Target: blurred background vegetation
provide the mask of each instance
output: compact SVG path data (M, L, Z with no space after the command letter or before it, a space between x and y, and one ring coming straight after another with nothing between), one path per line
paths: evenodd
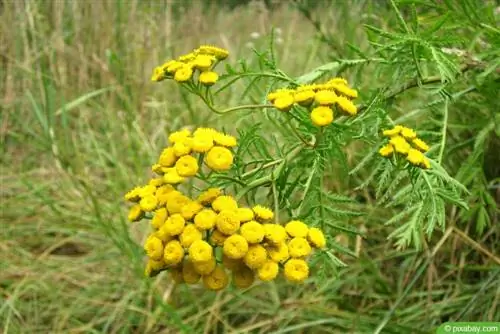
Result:
M387 42L366 25L399 32L398 15L389 1L245 1L240 0L200 1L75 1L0 1L1 186L0 273L0 329L5 333L346 333L431 333L444 321L491 321L500 319L500 230L498 218L500 151L498 102L499 10L493 0L398 1L404 18L425 32L431 46L446 50L455 63L469 68L449 74L448 92L453 98L449 110L448 137L443 166L471 191L464 199L470 210L447 206L447 230L439 231L419 249L398 250L386 237L398 227L383 224L399 211L377 206L374 180L367 187L357 188L372 174L369 163L352 175L334 168L325 182L329 190L355 199L364 216L344 220L345 230L332 231L331 237L349 254L340 256L348 267L320 268L307 284L296 287L282 281L258 285L244 292L231 289L217 294L199 288L176 286L163 275L153 279L142 278L144 256L139 245L148 226L127 224L123 192L146 180L149 167L166 143L166 134L183 126L210 126L230 129L258 124L263 116L250 113L217 116L173 83L155 84L149 82L153 67L207 42L231 50L230 63L243 59L250 66L257 66L254 50L268 50L272 33L279 68L294 78L328 62L340 61L342 65L336 73L345 77L361 92L361 102L366 103L379 93L394 90L409 80L411 88L387 101L386 108L395 119L424 128L429 141L440 141L442 115L431 89L416 81L417 69L411 66L411 48L397 55L398 43ZM223 105L237 105L248 82L240 82L227 91ZM360 143L347 146L345 155L351 169L364 158ZM263 100L263 90L255 86L246 98ZM372 50L382 45L387 48L375 54ZM352 227L363 235L347 233ZM390 58L395 62L376 61Z

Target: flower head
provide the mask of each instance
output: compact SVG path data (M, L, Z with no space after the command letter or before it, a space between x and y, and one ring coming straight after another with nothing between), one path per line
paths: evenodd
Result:
M396 152L406 155L410 149L411 147L409 143L401 136L398 135L396 136L391 137L390 142Z
M188 65L183 65L183 66L176 70L174 76L174 80L181 83L186 82L190 80L193 74L193 70L192 66Z
M309 242L313 247L321 249L325 247L326 245L326 241L325 237L323 233L319 228L311 227L308 233L307 238Z
M208 152L205 158L205 161L208 167L216 171L224 171L230 169L233 162L233 156L230 150L224 147L215 146Z
M287 244L284 241L276 245L271 245L266 248L269 256L274 262L281 263L285 262L290 256L289 257L289 252Z
M293 258L299 258L307 256L311 253L312 250L311 247L305 238L300 237L296 237L291 239L288 243L288 247L290 256Z
M332 123L334 118L333 110L329 107L325 106L318 106L311 111L311 119L314 125L319 126L326 126Z
M132 222L138 221L141 220L144 215L144 213L141 208L140 204L136 204L130 208L128 215L128 220Z
M154 260L161 260L163 255L163 245L162 241L158 238L154 236L149 236L144 245L144 249L146 252L148 257Z
M157 163L163 167L172 167L175 163L177 159L177 155L176 157L173 147L166 147L162 152Z
M285 241L287 238L287 234L285 229L283 226L274 224L264 224L265 233L265 237L268 242L274 245L278 245Z
M193 66L201 71L206 71L211 67L213 63L216 60L214 56L209 55L200 54L196 56L192 62Z
M274 100L273 104L275 108L281 111L289 111L295 102L294 97L292 94L288 94L280 96Z
M241 289L247 288L249 287L254 283L255 279L255 275L253 271L249 268L247 266L241 265L240 265L233 271L232 276L232 281L235 286Z
M257 205L252 208L252 209L254 212L257 219L264 221L268 220L273 219L274 215L273 211L265 206Z
M182 177L188 177L195 176L198 171L199 168L198 164L197 159L192 156L188 155L187 155L180 157L175 164L177 173Z
M352 116L356 115L357 113L357 108L352 101L347 98L343 96L339 96L336 101L336 102L340 109Z
M178 131L177 131L170 134L168 138L170 143L173 144L174 144L187 138L191 135L191 131L188 129L183 129Z
M303 238L308 237L307 236L309 229L307 225L301 221L297 220L294 220L289 222L285 225L285 229L288 234L292 237L301 237Z
M429 150L429 146L422 140L418 138L416 138L412 140L412 143L414 147L423 152L427 152Z
M262 266L258 269L257 274L259 279L263 281L270 281L276 278L278 274L279 270L279 268L278 263L275 262L271 260L266 260Z
M235 211L231 210L223 210L218 213L216 220L216 226L219 231L227 235L231 235L238 231L240 226L240 222L237 215Z
M219 77L217 73L213 71L205 71L201 73L200 74L198 79L200 83L206 86L211 86L215 84L218 81Z
M254 218L254 212L249 208L238 208L237 207L236 212L241 223L247 222L253 220Z
M248 244L245 238L237 234L229 236L224 242L223 247L223 253L227 256L232 259L241 259L245 256L248 251Z
M265 232L264 229L263 225L255 221L251 221L242 225L241 228L240 232L242 236L246 239L248 243L259 243L263 240Z
M156 229L159 229L164 223L165 222L168 215L167 209L164 207L156 210L153 217L151 221L151 225Z
M171 215L165 222L162 226L161 229L163 231L167 234L171 236L173 236L181 234L183 230L185 225L185 221L183 217L179 214L175 214Z
M212 137L208 135L195 135L194 137L193 135L192 146L192 150L195 152L201 153L205 153L209 151L214 145L213 137Z
M232 196L222 195L215 198L215 199L212 203L212 208L217 212L219 212L223 210L230 210L234 211L238 209L238 205L236 201Z
M224 288L228 285L229 280L228 276L223 267L219 265L208 275L203 276L203 278L202 278L204 286L208 289L216 291L220 290Z
M388 144L379 149L379 154L382 155L384 157L389 157L394 151L394 149L392 145L390 144Z
M216 267L216 260L213 256L210 260L202 262L193 262L194 267L195 271L201 275L208 275L213 272Z
M333 91L329 90L321 90L317 92L316 91L314 98L316 102L317 103L322 106L330 106L334 104L337 100L337 96Z
M296 91L294 94L294 102L297 103L302 106L308 107L314 100L315 96L315 92L311 89L312 90L306 90Z
M157 208L158 202L157 198L153 195L147 195L141 199L139 203L140 207L142 210L148 212L148 211L152 211Z
M243 259L244 263L250 268L253 269L257 269L261 267L266 261L267 257L267 253L265 248L261 245L260 244L257 244L253 245L249 245L248 250Z
M237 141L236 138L230 135L225 134L217 132L213 135L214 142L218 145L226 147L233 147L237 145Z
M217 213L210 209L203 209L199 212L198 212L194 218L194 223L198 229L203 230L208 230L214 227L217 217Z
M207 190L203 192L198 196L197 201L204 205L210 205L217 197L221 195L222 191L220 188L208 188Z
M169 266L174 266L182 262L182 261L184 257L184 250L180 242L176 240L171 240L173 241L170 241L165 245L163 257L164 262Z
M188 261L184 261L182 268L183 279L185 283L190 284L196 284L200 280L201 276L196 270L192 261L186 260Z
M201 231L197 229L197 227L193 224L188 224L183 230L179 237L180 242L182 246L186 248L190 247L193 242L198 240L202 240L203 235Z
M193 242L189 248L189 253L190 259L194 262L204 262L208 261L213 258L213 250L211 245L205 241L201 240L197 240Z
M191 201L185 205L181 208L181 215L187 220L191 220L197 213L203 209L203 207L199 202L193 201Z
M307 262L301 259L290 259L285 263L284 270L285 278L291 282L299 283L304 281L309 275L309 268Z

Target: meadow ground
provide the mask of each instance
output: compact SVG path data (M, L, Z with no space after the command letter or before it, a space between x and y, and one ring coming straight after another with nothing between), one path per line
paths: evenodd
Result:
M215 294L198 287L177 286L163 275L150 279L143 278L144 255L140 244L146 235L147 225L127 223L123 194L136 183L145 182L151 165L167 142L167 134L184 126L213 126L236 134L235 129L251 126L266 119L262 114L247 112L218 116L172 82L157 84L150 81L152 69L165 60L208 42L230 50L232 65L244 58L250 66L258 66L252 49L267 50L273 27L278 68L294 78L332 60L336 45L325 43L312 22L293 6L282 5L271 11L258 1L232 10L215 6L180 6L176 1L4 1L0 4L0 48L1 140L0 327L3 333L323 333L364 333L378 330L387 333L429 333L446 321L491 321L500 319L499 227L496 206L482 234L476 234L476 217L463 214L455 207L447 207L447 230L436 232L421 250L399 250L386 238L395 228L383 225L396 211L378 206L369 190L355 190L371 173L369 165L353 176L339 170L332 170L325 182L330 191L360 199L354 207L366 215L349 219L348 224L362 233L362 237L337 230L330 235L340 248L350 250L339 256L348 266L313 276L306 284L295 286L282 281L257 285L245 291L230 289ZM349 42L362 50L369 48L364 23L390 28L394 13L388 8L364 1L352 2L336 1L328 9L312 8L313 15L342 48ZM378 75L373 65L343 73L362 92L376 86L391 86L392 77ZM498 180L494 147L499 148L497 136L477 167L486 185ZM456 176L461 162L475 151L466 143L445 151L450 174ZM392 114L397 117L422 104L419 93L412 92L400 99ZM225 93L222 105L235 106L249 81L242 80ZM361 159L357 144L346 147L346 159L352 169ZM466 121L454 117L450 139L480 133L462 134ZM264 99L264 90L254 86L248 97ZM262 133L273 134L272 123L262 122ZM498 188L488 188L493 197L498 195ZM467 198L471 204L481 199Z

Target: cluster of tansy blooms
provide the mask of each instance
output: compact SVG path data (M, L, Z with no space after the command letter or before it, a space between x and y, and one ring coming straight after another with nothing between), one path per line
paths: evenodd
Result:
M200 128L192 133L186 129L170 134L169 140L172 145L166 148L151 169L161 177L152 178L147 185L134 188L125 195L125 199L133 204L128 217L130 221L138 221L144 218L149 219L153 230L147 238L144 247L148 260L145 271L146 276L154 276L166 269L177 283L197 284L201 280L206 288L212 290L220 290L227 286L231 280L236 287L243 288L251 286L256 278L266 282L277 278L281 268L286 279L292 282L303 282L309 275L309 267L306 260L315 248L324 248L326 244L324 234L320 229L308 226L303 222L294 219L283 226L273 221L274 215L273 211L266 207L257 205L251 208L240 206L233 197L225 194L218 188L209 188L193 199L178 189L178 185L187 178L195 176L200 167L197 163L202 157L209 168L221 171L229 169L232 163L232 152L227 148L236 145L236 139L212 129ZM192 154L200 154L198 160Z
M331 124L334 119L334 110L353 116L357 114L357 106L351 101L358 96L358 92L350 87L345 79L341 78L334 78L323 84L308 84L299 86L295 89L283 88L270 93L267 97L268 101L272 103L275 108L281 111L288 111L296 104L306 108L310 111L310 116L314 125L322 127Z
M430 160L423 154L429 150L429 146L424 141L417 137L416 133L413 129L400 125L396 125L394 128L383 131L383 135L389 139L389 142L379 150L379 154L385 157L391 157L397 154L404 157L409 162L413 165L421 168L428 169L430 168Z
M197 80L201 85L210 86L216 83L219 77L219 75L213 70L217 63L227 58L229 54L227 50L217 47L209 45L203 45L187 54L181 56L176 59L167 61L162 65L155 68L151 80L157 82L167 79L173 79L179 83L195 82L194 77L197 73Z

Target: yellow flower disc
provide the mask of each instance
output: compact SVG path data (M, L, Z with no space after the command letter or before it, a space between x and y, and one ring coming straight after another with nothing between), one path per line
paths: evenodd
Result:
M416 132L412 129L407 127L402 127L401 134L405 139L415 139L417 135L416 136Z
M311 115L310 116L312 121L314 125L319 126L326 126L332 123L334 118L333 110L329 107L325 106L318 106L311 111Z
M182 271L184 282L188 284L196 284L200 280L201 276L200 274L196 272L194 265L191 261L187 260L183 263Z
M162 186L164 184L164 180L161 178L152 178L148 183L148 185L151 185L157 188L158 190L158 187Z
M229 280L228 276L223 267L219 265L212 271L209 275L203 276L203 283L206 288L212 290L216 291L220 290L224 288L228 285Z
M409 143L402 137L398 135L399 136L395 136L391 137L390 142L396 152L406 155L410 149L411 147Z
M128 215L128 220L132 222L138 221L141 220L144 215L144 213L142 210L140 205L138 203L130 208Z
M337 96L333 91L329 90L321 90L317 92L316 92L314 96L314 98L315 102L322 106L330 106L334 104L337 100Z
M255 275L253 271L249 268L246 266L241 265L235 269L232 273L232 281L233 283L237 288L244 289L249 287L254 283L255 279Z
M137 202L140 200L141 196L140 197L141 189L140 187L135 187L135 188L126 193L124 197L126 201L133 202Z
M430 149L428 145L422 140L418 138L416 138L412 140L412 143L414 147L423 152L427 152Z
M182 262L182 261L184 257L184 250L180 242L176 240L172 240L166 244L164 249L163 258L164 262L169 266L174 266Z
M427 169L431 168L430 160L426 157L424 157L424 159L421 165L422 168Z
M172 215L172 214L181 213L184 206L188 205L191 201L188 197L184 195L179 192L176 192L169 196L168 200L167 201L167 208L168 212Z
M336 101L337 105L341 108L340 109L352 116L357 114L357 108L355 104L350 100L347 98L343 96L339 96Z
M177 172L180 176L187 177L195 176L199 168L197 160L194 156L186 155L179 158L175 165L176 167Z
M289 259L289 251L286 242L282 242L277 245L271 245L266 247L269 256L273 261L278 263L282 263Z
M181 215L187 220L191 220L197 213L203 209L203 206L199 203L195 201L190 201L190 202L182 207L181 211Z
M201 71L205 71L209 69L212 65L215 60L216 59L212 56L206 55L197 55L195 59L193 61L193 66Z
M156 67L154 70L153 74L151 78L151 81L155 82L159 82L165 79L166 77L166 76L162 67Z
M217 212L219 212L225 210L229 210L233 211L237 210L238 206L238 205L235 199L231 196L221 195L223 196L219 196L213 200L212 204L212 208Z
M201 240L197 240L193 242L189 248L189 255L190 257L193 262L204 262L208 261L213 258L213 251L212 246L205 241Z
M155 210L158 204L158 202L157 198L153 195L147 195L141 199L139 203L142 210L147 212Z
M170 73L171 74L175 73L178 70L185 65L181 62L177 61L172 61L166 68L166 72Z
M148 185L141 187L139 190L139 195L142 199L143 198L147 196L154 195L157 189L158 188L152 185Z
M198 79L200 83L206 86L211 86L215 84L218 80L219 79L219 75L216 72L212 71L205 71L201 73L200 74Z
M173 145L173 149L176 156L179 157L190 154L192 150L192 143L193 139L191 138L185 138L183 139L178 141Z
M263 225L255 221L251 221L242 225L240 233L246 239L248 243L259 243L263 240L265 233Z
M213 137L206 135L196 135L193 137L192 144L192 150L195 152L201 153L205 153L209 151L214 145Z
M182 141L187 138L191 135L191 131L187 129L183 129L178 131L177 131L170 134L168 138L170 143L173 144L174 144L177 142Z
M389 157L394 151L394 149L392 145L390 144L388 144L379 149L379 154L384 157Z
M289 111L292 107L294 103L294 98L292 94L285 94L281 96L280 96L274 100L273 104L275 108L281 111Z
M186 248L190 247L193 242L198 240L202 240L203 236L201 231L197 229L195 225L193 224L188 224L184 229L180 235L179 238L181 245Z
M273 211L270 209L266 207L259 205L257 205L252 208L253 212L254 211L256 218L263 221L273 219L274 215Z
M399 135L403 128L402 126L398 125L396 125L393 129L385 130L383 131L383 135L387 137L391 137L397 135Z
M302 106L308 107L314 100L315 94L313 90L302 90L304 91L299 91L295 92L294 97L294 102L297 103Z
M223 266L231 271L236 270L241 266L244 266L242 259L233 259L224 254L223 253L222 262Z
M161 228L164 232L171 236L173 236L181 234L183 230L185 225L185 221L183 217L179 214L173 214L166 220L164 224Z
M170 241L174 239L174 236L170 235L165 229L165 224L164 224L156 231L151 234L161 240L162 240L163 244L165 244Z
M226 59L229 55L229 51L225 49L210 45L202 45L195 51L200 54L212 55L216 57L217 59L222 60Z
M208 275L213 272L213 271L216 267L216 260L214 256L213 258L207 261L203 262L194 262L193 264L195 271L201 275Z
M300 237L304 238L307 237L308 231L309 229L307 225L301 221L297 220L294 220L289 222L285 225L285 229L288 234L292 237Z
M215 144L226 147L233 147L237 145L237 142L236 138L230 135L224 134L219 132L215 132L213 137Z
M225 241L225 240L229 237L218 230L216 229L214 230L213 230L210 236L210 239L211 243L217 246L223 246Z
M270 281L276 278L279 272L279 264L271 260L268 260L258 269L257 274L259 279L263 281Z
M179 175L176 169L174 168L168 168L167 172L163 175L163 179L165 182L166 183L171 185L173 184L177 184L181 183L185 181L185 178Z
M160 165L163 167L172 167L175 163L177 159L177 155L176 157L173 147L167 147L167 148L163 150L159 158L158 163Z
M148 237L144 245L144 249L146 252L147 256L153 260L161 260L163 256L163 245L162 241L158 238L154 236L149 236L151 237Z
M224 147L214 146L207 154L205 158L205 162L208 167L216 171L224 171L230 169L233 162L233 156L230 150Z
M165 222L168 216L166 208L161 208L156 210L153 217L151 221L151 225L156 229L159 229Z
M268 242L275 245L278 245L283 242L287 239L287 235L286 231L283 226L274 224L264 224L265 233L265 237Z
M194 219L194 223L198 229L203 230L208 230L214 227L217 217L217 215L213 210L209 209L204 209L199 212L196 215Z
M157 188L155 195L157 198L159 203L158 204L159 206L163 206L167 203L168 195L169 194L175 189L172 185L168 184L166 184Z
M204 205L210 205L217 197L221 195L222 191L220 188L210 188L198 195L197 201Z
M313 247L321 249L325 247L326 245L326 241L325 237L323 233L320 229L313 227L312 226L309 230L307 238L309 242Z
M331 83L330 86L332 88L338 93L345 96L349 98L356 98L358 97L358 93L356 90L349 87L344 84L341 84Z
M311 247L305 238L300 237L296 237L291 239L288 243L288 247L289 253L292 258L299 258L308 256L311 252L312 251Z
M248 222L254 219L254 212L249 208L238 208L237 207L236 212L241 223Z
M284 274L286 279L291 282L298 283L303 282L309 275L309 268L305 260L297 259L291 259L286 262L284 269Z
M186 82L190 80L193 74L193 70L191 66L187 65L185 65L177 69L177 70L174 75L174 80L181 83Z
M216 220L216 226L219 231L227 235L230 235L236 233L240 227L240 222L237 215L235 211L229 210L223 210L218 213Z
M148 259L144 273L146 277L153 277L160 273L166 266L163 260L157 261L150 259Z
M223 251L225 255L232 259L240 259L244 257L248 251L248 244L245 238L240 235L235 234L228 237L224 242Z
M243 259L244 263L250 268L253 269L257 269L261 267L266 261L267 257L267 253L265 249L262 245L257 244L255 245L249 245L248 250Z
M410 163L416 166L417 166L423 163L425 157L423 154L423 153L418 150L411 148L410 148L408 152L407 159Z

